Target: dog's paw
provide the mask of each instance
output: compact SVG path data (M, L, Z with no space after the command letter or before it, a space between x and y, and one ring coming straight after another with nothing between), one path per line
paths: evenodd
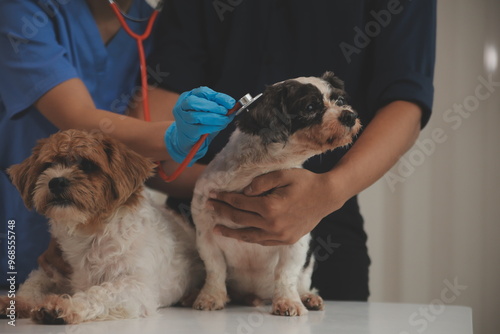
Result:
M227 294L225 293L212 294L206 293L202 291L198 296L193 304L193 308L199 310L207 310L209 311L214 310L218 310L223 309L228 300Z
M41 324L68 324L62 317L62 309L56 308L47 308L43 306L32 310L31 315L31 319L35 322Z
M2 296L0 299L0 318L5 318L14 317L19 319L22 318L29 318L31 309L35 306L33 304L28 302L24 299L20 297L15 297L17 298L12 299L7 296Z
M301 299L304 306L309 310L323 310L324 308L324 304L323 300L319 295L312 293L307 293L302 295L301 294Z
M307 310L301 302L292 300L288 298L279 298L277 299L273 299L272 310L272 315L289 316L299 316L307 314Z
M43 303L35 308L31 312L31 318L34 322L42 324L76 324L82 322L82 317L72 309L72 303L69 297L53 295L46 298Z

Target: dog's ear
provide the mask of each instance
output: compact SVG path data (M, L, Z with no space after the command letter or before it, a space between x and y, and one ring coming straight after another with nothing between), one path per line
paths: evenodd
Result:
M340 90L345 90L345 86L343 81L332 72L330 71L328 71L324 73L321 78L322 79L326 81L333 87Z
M110 168L111 177L115 180L115 195L121 200L125 200L142 185L143 185L147 178L153 175L155 164L150 160L140 155L116 140L110 138L106 138L102 140L103 149L107 156L108 164Z
M286 101L293 87L286 82L267 87L260 99L254 102L251 107L240 116L237 123L239 129L243 132L259 136L265 145L278 142L286 143L291 133L292 119L287 109Z
M14 186L18 189L25 204L28 209L33 209L33 193L36 185L37 179L43 167L38 160L41 148L48 139L42 139L37 142L37 145L33 148L32 155L19 164L13 165L6 170Z

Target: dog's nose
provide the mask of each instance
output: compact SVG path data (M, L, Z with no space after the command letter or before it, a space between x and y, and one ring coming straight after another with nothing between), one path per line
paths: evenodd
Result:
M69 180L63 177L58 177L50 180L48 185L50 190L53 194L58 195L62 193L68 186L69 184Z
M339 117L339 121L345 126L350 127L354 126L357 118L358 118L358 114L354 111L349 110L347 109L343 109Z

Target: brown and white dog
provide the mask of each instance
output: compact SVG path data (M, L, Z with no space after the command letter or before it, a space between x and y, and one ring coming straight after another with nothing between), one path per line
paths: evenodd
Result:
M50 279L42 269L34 270L16 294L16 309L18 316L30 316L38 323L79 323L85 321L141 317L155 314L158 307L173 305L186 297L203 279L203 266L196 252L194 232L190 235L180 224L177 217L152 204L143 186L144 182L153 172L154 164L115 140L98 133L69 130L57 133L46 139L40 140L30 157L20 164L12 166L8 171L14 184L20 192L27 206L48 217L51 235L59 242L63 257L73 270L71 277ZM5 311L10 302L6 296L0 300L1 313Z
M272 314L292 316L308 313L306 309L315 310L323 308L323 301L310 287L314 260L308 254L310 235L306 235L291 246L264 246L236 241L213 233L214 226L220 224L233 228L239 228L238 224L218 216L206 207L210 192L241 192L256 176L281 169L298 168L310 157L351 143L361 126L356 113L345 102L344 83L330 72L326 72L322 77L302 77L281 82L267 88L260 99L253 104L251 108L240 116L237 127L226 146L208 166L196 184L192 206L192 213L197 232L197 245L207 273L205 284L193 305L195 309L206 310L222 309L229 299L250 302L255 304L272 299Z

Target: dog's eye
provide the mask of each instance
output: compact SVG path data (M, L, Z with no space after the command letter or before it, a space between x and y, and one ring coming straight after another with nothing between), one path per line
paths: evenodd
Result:
M335 104L335 105L340 106L344 106L346 103L344 97L340 96L336 99Z
M88 173L90 173L96 171L98 168L98 166L93 162L89 160L85 159L83 159L80 164L80 168L83 172Z
M317 103L311 103L307 105L306 110L306 111L311 112L319 108L317 108Z

